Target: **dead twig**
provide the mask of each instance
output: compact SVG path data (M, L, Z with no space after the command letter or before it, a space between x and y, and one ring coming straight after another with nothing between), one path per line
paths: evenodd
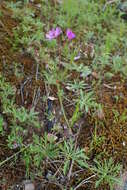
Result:
M89 181L90 179L95 177L97 175L95 174L87 178L78 184L74 189L75 190L76 190L83 185L92 181Z
M111 86L107 84L103 84L103 86L105 86L107 88L114 90L118 90L122 88L123 87L119 87L115 86L111 87Z
M31 79L31 77L29 77L22 83L21 83L20 87L20 91L21 97L22 105L24 105L24 87Z
M37 82L38 78L39 68L39 63L37 63L36 66L36 78L35 76Z
M32 102L32 107L36 107L37 104L39 100L40 96L40 86L39 88L34 90L34 94Z

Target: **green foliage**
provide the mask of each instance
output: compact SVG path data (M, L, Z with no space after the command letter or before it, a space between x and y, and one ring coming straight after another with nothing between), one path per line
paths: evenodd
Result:
M51 84L56 85L57 85L57 81L62 82L67 80L68 78L67 73L67 69L61 70L60 69L59 63L58 60L52 61L54 60L50 60L50 62L48 64L48 69L43 71L43 74L46 82L51 85Z
M15 122L17 120L21 123L28 123L26 122L32 123L37 120L37 117L38 113L34 111L34 108L31 109L29 113L28 112L23 106L22 108L14 109L13 110L13 115Z
M93 133L91 145L90 146L91 150L90 151L93 149L97 150L95 149L97 148L103 144L105 139L105 136L98 136L97 133L97 129L95 126L95 132Z
M105 39L105 52L108 53L109 53L114 50L115 47L117 47L117 43L119 42L117 36L115 32L111 32L113 33L107 33Z
M64 164L63 171L64 175L66 175L69 168L71 162L76 162L79 166L83 167L88 168L88 164L87 163L88 157L85 155L84 150L76 147L75 146L74 142L70 139L70 141L68 142L64 141L64 145L63 145L60 147L61 151L61 155L64 160Z
M9 135L8 136L8 145L10 148L14 148L14 143L18 145L15 146L19 146L22 147L24 137L26 137L27 133L27 128L25 129L22 127L27 125L31 125L34 127L40 127L40 125L38 119L38 113L34 111L34 108L33 108L29 111L24 108L25 107L17 108L17 106L15 104L15 89L9 83L5 81L4 77L1 74L0 79L0 92L2 107L2 112L8 116L10 117L10 124L11 124L10 128L11 130ZM1 116L0 125L0 133L3 133L4 135L3 124L3 119Z
M14 98L15 90L9 83L5 81L4 77L1 75L0 76L0 93L3 110L3 113L11 113L14 105Z
M3 123L4 125L3 121L4 122L2 117L0 117L0 134L2 134L4 130L3 127Z
M78 64L72 63L71 65L67 66L68 68L69 69L73 71L73 70L78 72L82 74L80 75L84 78L85 78L90 75L92 71L91 70L89 66L85 66L81 63L82 64Z
M0 17L4 16L3 15L2 11L0 11Z
M47 135L46 133L43 138L40 138L36 135L34 135L34 141L30 148L31 155L32 153L34 157L34 163L38 168L40 165L44 160L49 158L50 159L54 159L58 157L58 153L59 154L57 145L55 144L53 139L50 139L50 142Z
M88 87L88 84L84 83L83 79L82 81L75 80L74 78L74 81L69 83L67 83L67 89L74 92L78 92L81 88L82 90Z
M23 131L23 128L21 126L13 125L11 127L11 132L8 136L8 140L7 140L9 148L14 149L18 147L22 147L23 143L23 134L22 136L23 132L25 134L25 130Z
M35 44L40 44L41 42L44 38L43 29L44 25L42 21L38 18L35 18L35 12L31 8L25 7L21 9L21 7L19 7L20 3L18 5L13 7L11 4L11 8L12 8L14 14L13 17L19 20L20 24L14 28L13 32L14 36L13 43L12 41L13 49L18 48L21 46L24 46L22 47L27 48L32 44L37 43Z
M118 175L121 169L121 166L119 164L115 165L111 157L109 160L104 160L104 163L102 163L99 161L95 160L95 168L94 166L93 170L97 175L98 178L96 182L96 188L97 188L103 183L105 183L109 185L110 189L111 190L113 190L115 184L121 184L121 182L119 178L118 179Z
M81 111L80 113L80 107L79 103L77 103L74 111L71 119L70 120L70 126L73 127L73 126L80 117L82 113Z
M64 25L65 23L67 27L70 27L74 24L76 16L80 15L79 14L79 3L78 1L70 0L64 0L62 5L61 8L61 12L63 13L64 17L62 17L62 20L64 20ZM60 21L59 22L60 24Z
M10 9L14 10L14 14L16 10L17 10L18 13L19 9L18 11L17 8L21 6L21 1L19 1L15 3L12 1L11 2L7 2L7 7L12 8Z
M87 114L88 112L89 111L91 110L89 109L94 109L98 107L99 105L96 103L95 98L93 92L89 92L85 93L81 90L80 91L80 95L78 100L77 101L79 102L80 108L81 111L85 110Z

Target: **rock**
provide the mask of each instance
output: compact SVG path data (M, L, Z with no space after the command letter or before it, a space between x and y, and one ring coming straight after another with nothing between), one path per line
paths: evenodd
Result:
M31 180L24 180L22 183L24 187L24 190L35 190L35 186Z
M25 180L21 182L22 183L16 184L13 188L13 190L35 190L35 186L31 180Z
M121 181L122 181L121 185L116 185L114 190L127 190L127 171L125 172L121 175Z

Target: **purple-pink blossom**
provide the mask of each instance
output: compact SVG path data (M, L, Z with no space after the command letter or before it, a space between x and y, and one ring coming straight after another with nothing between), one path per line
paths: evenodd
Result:
M55 33L55 37L58 37L62 32L62 31L60 27L56 27Z
M50 40L57 38L62 32L61 28L60 27L56 27L56 29L53 28L53 29L49 31L46 35L46 38Z
M75 33L73 33L71 29L67 29L66 32L66 34L69 40L71 40L75 38L76 37Z

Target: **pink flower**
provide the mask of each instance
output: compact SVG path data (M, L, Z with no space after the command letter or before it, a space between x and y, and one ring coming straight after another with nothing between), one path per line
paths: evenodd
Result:
M53 29L49 31L46 35L46 38L50 40L57 38L62 32L61 28L60 27L56 27L56 29L53 28Z
M50 30L46 35L46 38L50 40L54 39L55 37L54 33L55 35L55 30L54 29Z
M66 34L69 40L71 40L75 38L76 37L75 33L73 33L71 29L67 29L66 32Z
M57 38L62 32L62 31L60 27L57 27L55 31L55 37Z

